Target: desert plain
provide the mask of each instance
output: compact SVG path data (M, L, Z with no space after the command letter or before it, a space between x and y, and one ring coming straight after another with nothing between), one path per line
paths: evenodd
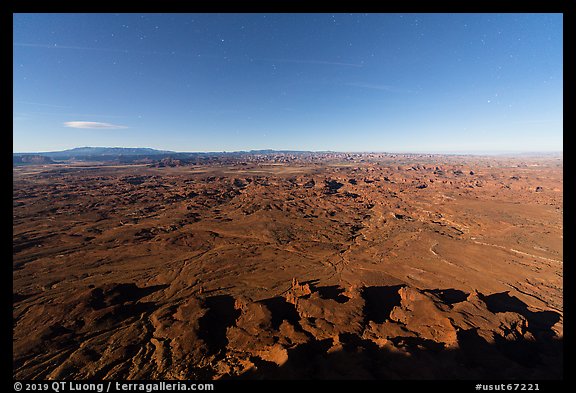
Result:
M13 377L19 379L477 379L558 379L562 377L563 303L563 157L504 157L379 154L318 154L307 156L265 155L197 164L167 163L76 163L18 166L13 169Z

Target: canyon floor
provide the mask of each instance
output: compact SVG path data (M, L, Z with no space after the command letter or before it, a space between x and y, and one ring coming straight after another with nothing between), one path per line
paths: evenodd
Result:
M283 162L271 160L157 167L149 164L122 165L81 163L18 166L13 169L13 377L19 379L479 379L562 379L563 299L563 160L559 158L393 155Z

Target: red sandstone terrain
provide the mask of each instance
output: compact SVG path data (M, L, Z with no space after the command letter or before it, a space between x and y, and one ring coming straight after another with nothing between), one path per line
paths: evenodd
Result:
M303 378L338 379L464 379L495 378L556 379L562 377L563 299L563 207L562 158L355 155L345 158L269 160L200 165L102 165L76 164L14 167L13 192L13 376L18 379L280 379Z

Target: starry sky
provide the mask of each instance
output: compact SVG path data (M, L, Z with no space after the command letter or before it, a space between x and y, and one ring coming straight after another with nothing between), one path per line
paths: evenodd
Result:
M145 147L178 151L231 151L259 149L455 153L544 152L563 150L563 14L13 14L13 152L54 151L83 146Z

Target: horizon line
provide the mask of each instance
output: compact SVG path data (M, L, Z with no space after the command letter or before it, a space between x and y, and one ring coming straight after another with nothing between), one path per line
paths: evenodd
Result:
M170 153L180 154L195 153L231 153L254 152L264 151L279 152L296 152L319 153L336 153L359 154L420 154L443 155L499 155L512 154L516 155L525 154L554 154L563 153L563 150L433 150L435 151L415 150L411 151L407 150L331 150L327 149L323 150L278 149L267 148L257 149L225 150L210 150L180 151L148 147L101 146L81 146L61 150L39 151L21 151L17 152L13 151L13 154L42 154L67 151L68 150L87 148L120 149L148 149Z

